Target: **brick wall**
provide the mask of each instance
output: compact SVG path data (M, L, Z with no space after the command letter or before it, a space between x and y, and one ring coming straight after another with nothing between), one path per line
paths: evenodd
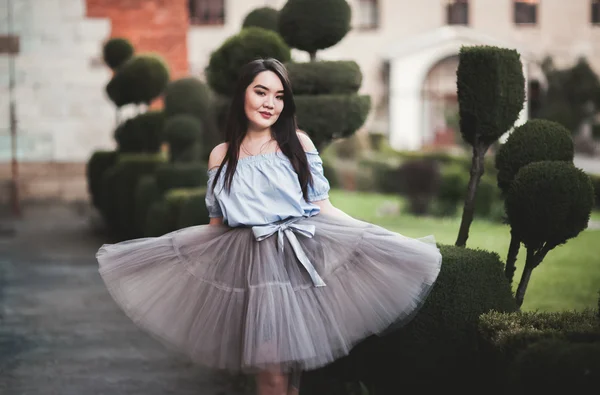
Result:
M189 74L187 42L189 23L187 0L86 0L87 6L87 16L93 18L108 18L112 23L111 37L123 37L130 40L138 53L145 52L155 52L163 56L169 65L172 79L180 78Z

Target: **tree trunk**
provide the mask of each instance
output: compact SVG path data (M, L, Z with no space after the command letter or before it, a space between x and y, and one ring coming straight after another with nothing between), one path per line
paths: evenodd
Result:
M468 185L468 189L463 210L463 214L458 236L455 246L465 247L468 237L469 229L473 219L474 215L476 191L480 180L484 172L484 155L488 148L475 142L473 149L472 167L470 173L470 180Z
M312 52L309 52L310 57L310 61L313 62L317 61L316 60L316 51Z
M511 285L514 277L514 273L516 269L516 262L518 254L520 247L520 241L515 235L511 230L511 239L505 267L505 275Z
M527 255L525 267L519 284L517 289L516 296L516 300L518 308L520 309L523 303L526 291L532 272L536 265L534 261L535 257L534 250L529 248L527 250Z

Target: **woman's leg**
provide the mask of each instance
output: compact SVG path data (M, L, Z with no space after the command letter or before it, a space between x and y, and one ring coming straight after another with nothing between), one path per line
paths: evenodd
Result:
M258 373L256 377L257 387L257 395L287 395L288 382L288 378L286 374L280 372L274 371L263 371Z

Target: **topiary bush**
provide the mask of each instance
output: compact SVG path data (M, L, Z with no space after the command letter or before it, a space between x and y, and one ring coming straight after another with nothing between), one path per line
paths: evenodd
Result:
M118 108L128 104L149 104L157 97L162 94L168 83L169 79L169 70L163 58L158 55L152 54L141 54L133 57L120 67L108 84L106 90L109 98Z
M506 210L512 229L527 248L539 249L546 245L550 248L566 243L567 240L576 236L587 227L594 199L592 185L588 176L581 170L566 162L554 161L543 161L529 164L521 169L513 181L509 194L506 200Z
M278 32L279 16L279 11L273 8L269 7L260 7L250 12L244 19L242 26L242 28L257 27L276 32Z
M164 140L163 132L165 121L165 117L163 111L157 111L153 110L140 114L121 123L115 131L114 136L120 153L155 153L159 152L161 145Z
M510 286L503 274L503 264L496 253L452 246L440 245L443 261L438 279L420 311L406 326L386 336L369 338L354 348L349 357L341 360L324 369L330 376L335 375L343 380L363 381L373 393L384 395L398 394L398 377L402 377L402 388L417 388L424 393L447 392L451 389L460 389L462 393L479 393L488 378L488 369L480 364L480 343L477 336L479 316L490 311L509 312L517 311Z
M173 116L167 120L164 131L166 140L169 144L170 152L170 158L171 162L179 162L192 160L194 155L194 145L202 142L202 136L203 128L202 123L190 115L182 114Z
M299 128L306 132L320 151L324 150L325 146L333 139L347 137L356 132L365 122L369 112L371 104L371 100L370 96L351 95L319 95L315 96L307 95L297 95L295 99L297 110L297 117Z
M194 77L187 77L172 81L166 86L164 97L164 111L167 118L182 114L194 116L200 121L204 121L208 116L211 110L212 94L209 87L205 83Z
M196 188L186 191L188 197L182 201L177 222L177 230L191 226L209 224L209 214L205 204L206 188Z
M600 175L594 175L590 174L590 179L591 179L594 190L595 196L595 207L600 210Z
M165 164L158 167L155 174L157 187L162 195L172 189L191 188L203 187L207 185L208 180L207 167L205 163L185 163Z
M551 121L539 119L533 119L518 127L510 134L505 143L500 146L495 158L495 166L498 170L497 180L499 188L506 194L514 177L521 168L530 163L547 160L572 162L574 155L574 146L570 131L560 124Z
M150 207L157 201L161 199L161 192L158 188L155 175L149 174L141 177L136 186L134 194L134 203L135 201L134 210L135 210L134 214L136 230L136 233L140 235L144 235L146 226L146 221Z
M350 30L351 14L351 8L345 0L288 0L280 11L279 20L279 32L289 46L309 53L312 61L316 59L316 51L331 47L341 41Z
M114 151L95 151L90 158L86 166L86 174L88 190L91 197L92 203L98 210L103 205L102 200L103 196L102 189L102 181L104 173L116 163L118 159L118 152Z
M354 94L358 92L362 83L363 77L359 65L354 61L317 61L319 62L301 63L297 63L291 62L286 65L295 95L311 95L330 94L335 95L350 94Z
M153 174L159 164L163 163L164 159L157 155L141 154L130 154L126 155L120 155L117 163L103 175L103 180L102 189L104 205L102 211L107 223L116 237L122 240L134 238L141 236L137 232L135 218L135 194L138 181L145 175Z
M208 212L205 207L204 198L206 192L206 188L184 188L182 189L174 189L167 192L162 200L156 202L152 205L148 214L146 232L146 236L151 237L160 236L184 227L196 225L207 224L209 220L208 216Z
M220 95L230 96L233 92L238 79L240 69L246 64L253 60L260 58L274 58L284 63L291 59L291 54L290 49L283 40L277 33L260 28L255 27L251 27L242 30L240 33L227 39L217 50L212 53L206 71L207 80L211 88Z
M473 147L472 166L470 172L471 176L465 196L465 201L461 223L456 242L456 246L465 246L475 210L475 199L478 185L484 170L484 157L490 146L512 127L518 118L525 100L525 79L519 53L515 50L486 46L461 47L459 55L459 64L457 72L457 92L459 104L460 130L463 139Z
M135 51L133 46L130 41L124 38L112 38L107 41L103 47L103 59L106 65L114 71L116 70L124 64L133 56Z
M587 227L594 202L594 194L591 181L585 173L568 162L556 161L533 162L520 169L513 181L505 201L506 213L513 237L522 242L528 250L525 266L517 291L517 304L521 306L532 271L539 265L549 251L576 236Z

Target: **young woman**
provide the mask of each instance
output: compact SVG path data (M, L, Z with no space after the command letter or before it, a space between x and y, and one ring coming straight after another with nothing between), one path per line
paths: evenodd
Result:
M423 303L440 270L441 256L433 238L413 239L352 218L333 206L328 198L329 187L318 152L308 136L297 129L292 89L284 66L275 59L253 61L244 67L231 103L225 142L214 148L209 159L209 179L206 200L211 224L182 229L159 237L139 239L103 246L97 254L101 274L114 299L134 322L154 336L206 366L256 375L258 395L298 394L300 371L317 368L347 354L356 343L368 336L405 323Z

